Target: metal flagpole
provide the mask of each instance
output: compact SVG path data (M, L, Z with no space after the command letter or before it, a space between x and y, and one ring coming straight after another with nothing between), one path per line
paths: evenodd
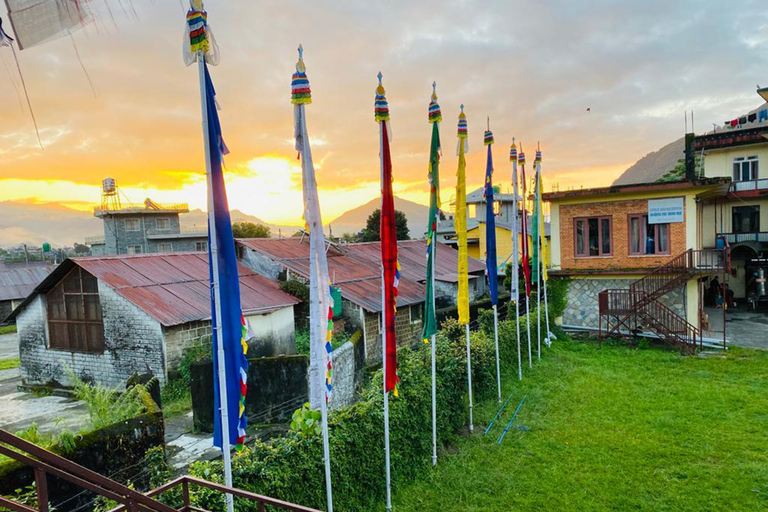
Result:
M467 360L468 382L469 410L469 430L472 434L474 430L473 423L473 399L472 386L471 363L470 333L470 328L468 322L465 326L466 340Z
M386 336L387 331L386 316L386 311L384 271L384 262L382 258L381 267L381 278L382 324L382 370L384 414L384 433L385 455L386 491L386 510L390 511L392 509L391 496L391 479L390 456L389 421L389 397L386 382L387 371ZM380 131L380 163L381 169L380 174L381 186L384 187L383 137L383 122L379 123ZM382 202L380 211L383 211L383 193L382 196Z
M497 305L495 304L493 305L494 317L494 338L496 358L497 387L498 396L498 400L499 404L502 401L501 392L500 371L499 352L498 322L498 314ZM497 276L489 276L489 278L497 278Z
M518 200L517 154L514 136L512 146L510 149L510 159L513 163L513 173L512 177L513 183L513 234L512 277L511 290L516 309L516 325L517 343L518 365L518 374L519 380L522 380L522 361L519 319L520 321L519 296L519 268L518 261L519 247L518 208Z
M219 285L218 247L216 233L215 215L213 201L212 172L206 87L204 54L202 50L198 50L197 54L201 99L202 119L206 166L206 174L208 189L208 207L209 241L211 253L212 273L213 278L211 284L213 289L215 309L217 349L217 367L219 391L223 460L226 486L232 487L231 450L229 435L229 426L226 387L226 370L223 338L222 333L221 295ZM226 498L227 512L234 512L233 496L227 493Z
M543 267L542 262L542 251L543 247L542 243L543 233L541 233L542 229L541 214L542 216L540 197L540 164L535 159L536 176L535 197L537 217L536 221L539 225L537 228L538 236L536 241L538 254L537 269L537 358L541 360L541 301L543 276L542 271ZM537 148L537 157L538 155L538 146Z
M543 191L540 187L538 198L541 218L540 217L541 244L542 248L541 253L542 277L544 297L546 330L545 344L551 347L551 340L554 335L551 333L550 328L547 291L547 281L545 277L546 267L546 263L544 247L546 243L545 222L544 217L543 206L541 202ZM542 187L540 164L541 160L541 153L539 149L538 154L537 170L539 177L539 186Z
M433 466L437 466L437 439L436 406L436 334L431 335L431 369L432 391L432 433L433 449L432 460ZM435 231L433 235L432 246L432 276L431 274L433 312L436 314L435 303L435 283L436 261L436 254L437 234L439 223L439 208L435 221Z

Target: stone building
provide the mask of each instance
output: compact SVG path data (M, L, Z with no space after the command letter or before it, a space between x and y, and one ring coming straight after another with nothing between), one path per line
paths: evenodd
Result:
M48 262L30 262L26 263L10 264L0 263L0 326L4 323L15 307L19 305L34 289L44 278L50 274L55 266Z
M381 283L380 242L338 245L329 243L326 252L330 276L333 286L341 290L342 316L346 324L361 330L367 363L375 363L381 361ZM421 336L426 270L426 242L422 240L398 241L398 257L401 268L396 318L396 335L399 344L404 345L419 341ZM244 265L256 272L272 279L284 280L294 278L307 281L309 274L309 240L298 238L284 239L237 239L238 256ZM458 285L457 272L458 252L438 242L436 260L436 296L438 308L455 305ZM471 257L469 261L470 285L470 302L486 293L485 265Z
M181 228L179 215L189 211L187 204L169 205L160 205L147 198L142 206L133 206L123 207L118 205L104 204L94 209L94 215L103 221L104 237L89 237L85 239L93 255L185 252L207 250L207 228Z
M208 257L206 253L179 253L155 255L121 255L65 259L12 313L18 328L22 380L27 385L70 385L69 373L109 386L122 386L133 373L151 371L164 385L169 371L177 366L186 349L211 343L210 300ZM254 336L249 341L249 355L295 354L293 306L299 302L295 297L281 291L277 283L240 266L240 284L243 313Z

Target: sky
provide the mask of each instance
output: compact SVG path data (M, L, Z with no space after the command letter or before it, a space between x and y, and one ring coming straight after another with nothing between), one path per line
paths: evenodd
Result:
M307 116L325 222L379 195L378 129L372 117L377 72L382 71L392 118L392 149L396 195L420 203L428 203L427 167L430 136L427 109L434 80L443 114L441 178L442 197L452 197L456 170L456 121L462 102L469 122L468 187L480 187L486 169L482 138L488 117L494 134L495 182L510 187L509 144L514 136L531 157L536 143L542 144L545 188L564 189L607 185L639 158L684 135L684 111L694 110L697 133L758 106L755 85L768 85L768 11L760 1L556 0L544 1L392 0L387 2L263 0L208 0L205 6L221 52L221 64L212 70L225 140L231 152L226 159L229 206L275 224L299 224L302 213L300 166L294 149L290 81L301 42L313 97ZM97 22L70 36L24 50L18 55L45 149L39 149L10 48L0 48L4 68L0 70L0 201L58 202L84 211L99 201L101 178L115 177L126 199L139 204L147 197L167 203L187 202L193 208L205 208L204 163L197 70L183 64L181 50L185 11L180 0L94 0Z

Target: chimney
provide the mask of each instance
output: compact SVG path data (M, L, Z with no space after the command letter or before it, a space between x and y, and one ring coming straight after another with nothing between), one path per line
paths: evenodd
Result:
M688 181L692 181L696 179L695 158L695 152L694 147L695 137L695 133L686 133L685 138L685 147L684 151L685 155L685 179Z

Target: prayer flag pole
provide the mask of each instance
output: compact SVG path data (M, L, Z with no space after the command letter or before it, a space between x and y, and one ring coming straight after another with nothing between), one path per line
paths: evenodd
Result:
M540 153L538 143L534 161L535 171L534 202L534 209L535 213L534 218L535 238L534 242L535 246L534 260L537 284L537 358L541 360L541 315L542 277L542 243L543 235L541 228L542 225L541 218L540 177Z
M234 434L237 449L241 448L245 440L247 420L244 414L247 371L247 346L245 337L246 327L240 304L239 277L223 174L223 157L228 151L223 141L217 110L214 88L207 69L207 61L215 65L218 61L218 53L201 0L192 0L186 19L186 33L184 45L184 60L188 66L197 60L198 68L206 169L210 279L214 344L215 348L214 359L216 372L214 400L214 414L218 413L219 421L214 422L214 445L222 450L226 486L232 487L231 450L231 440ZM233 495L226 494L226 504L228 512L233 512ZM229 414L232 409L238 409L238 416L231 422Z
M523 266L523 270L525 279L526 309L527 338L528 342L528 350L529 368L532 368L531 332L530 331L530 310L529 308L531 288L531 280L529 260L528 227L527 217L526 196L525 156L524 151L521 145L518 161L521 168L522 196L522 214L523 236L523 248L522 252Z
M466 206L466 160L465 155L468 149L468 139L467 122L462 103L458 121L457 142L458 166L457 172L455 224L458 242L458 308L459 324L465 326L467 361L469 414L469 432L473 433L473 406L471 350L469 320L470 320L469 305L467 221Z
M399 380L396 370L396 344L395 333L396 301L399 277L399 271L397 259L397 241L394 202L392 166L390 148L390 116L384 88L382 84L382 74L379 72L375 100L375 120L379 124L381 184L381 215L380 228L381 254L382 341L384 420L386 491L386 509L391 511L391 480L389 426L389 392L393 391L397 397L397 384Z
M536 161L538 180L538 191L537 198L539 204L540 218L541 260L542 271L541 272L543 288L545 311L546 335L544 340L547 347L551 346L551 341L554 335L550 330L549 312L548 308L547 287L548 274L547 267L547 258L548 250L546 240L545 225L542 194L543 194L543 181L540 168L542 158L540 149L537 148Z
M304 217L309 234L310 242L310 401L312 408L320 407L321 413L323 448L327 505L328 512L333 512L333 504L328 425L328 404L332 390L332 361L333 301L327 263L325 242L317 188L317 184L307 129L305 106L311 103L311 92L303 57L303 49L301 44L298 48L299 58L292 79L291 90L291 102L294 106L295 149L299 152L302 166L302 183L304 203Z
M423 339L427 342L431 339L432 421L432 460L433 466L437 464L437 425L436 402L436 337L437 327L435 303L435 267L437 236L440 203L439 194L439 170L440 148L439 123L442 119L440 107L437 102L436 83L432 82L433 91L428 110L428 119L432 127L429 163L430 204L428 224L427 247L428 260L427 265L424 324L422 334Z
M513 242L511 297L515 301L516 315L516 328L517 342L518 364L518 374L519 380L522 380L522 362L519 318L520 314L519 301L519 250L518 205L519 201L518 194L517 151L514 136L510 151L510 160L513 165L513 171L512 175L513 191L512 244Z
M486 207L485 219L486 223L486 268L488 276L490 293L494 316L494 336L497 382L498 401L502 402L501 391L499 350L498 327L498 278L495 223L493 182L492 177L493 172L492 145L494 141L493 135L490 129L488 117L487 124L487 129L484 134L484 144L487 148L487 160L484 196Z

